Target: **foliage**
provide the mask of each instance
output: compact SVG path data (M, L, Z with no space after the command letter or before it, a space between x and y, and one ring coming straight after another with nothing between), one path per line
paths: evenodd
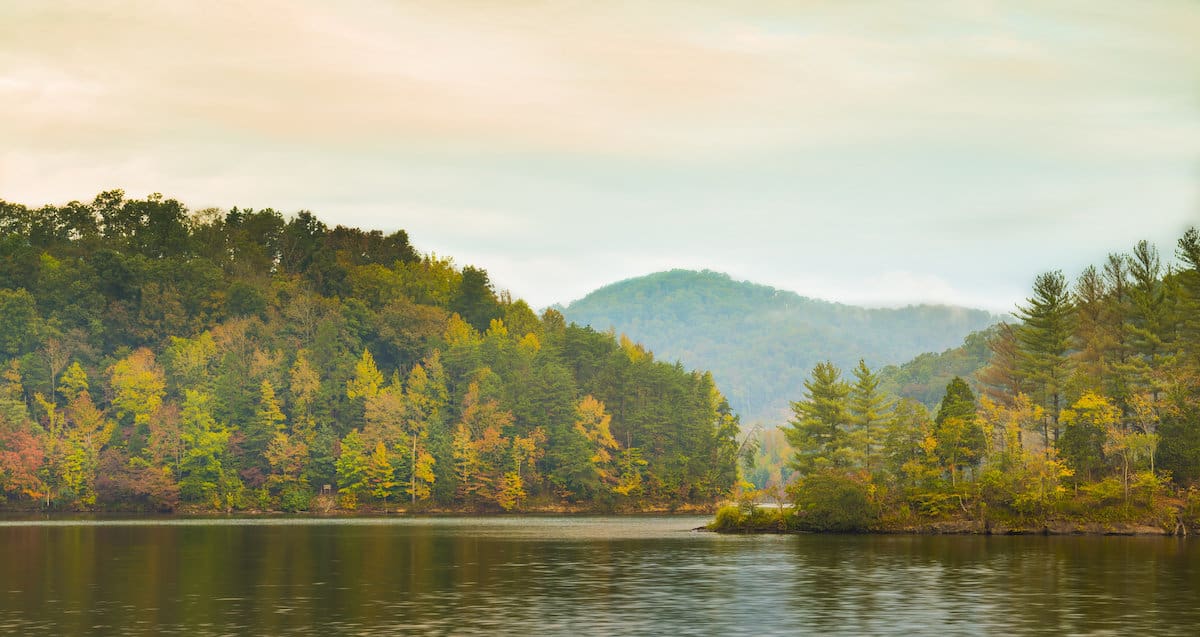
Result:
M806 394L804 400L793 403L794 417L785 433L789 442L795 451L793 467L807 473L826 466L847 467L853 462L854 456L849 437L851 418L846 400L851 388L840 378L840 371L830 362L826 361L814 367L811 379L805 382Z
M0 201L0 504L13 508L230 510L247 506L302 510L327 484L344 507L437 506L496 510L567 504L604 510L712 502L730 493L736 478L736 419L710 375L660 361L638 344L568 323L553 309L539 317L526 303L494 288L486 270L414 251L406 235L327 225L308 212L286 217L271 209L191 212L179 202L156 195L139 200L111 190L90 201L32 209ZM55 218L53 233L40 221Z
M803 477L791 489L796 508L796 524L800 529L827 532L851 532L868 530L877 518L877 511L871 501L869 484L859 477L832 469L827 469Z

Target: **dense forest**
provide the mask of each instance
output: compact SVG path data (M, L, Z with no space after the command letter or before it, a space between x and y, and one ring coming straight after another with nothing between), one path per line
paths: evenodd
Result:
M601 330L614 329L642 342L664 357L710 370L744 423L779 424L787 419L789 403L802 386L806 373L817 361L830 360L842 367L851 366L861 358L876 366L902 363L922 353L941 350L958 345L966 335L999 322L1003 318L984 311L957 307L924 305L895 308L872 309L819 300L762 285L731 279L728 275L710 271L672 270L615 283L600 289L560 309L568 319Z
M0 504L11 509L96 510L378 510L401 505L415 510L635 509L711 502L727 494L735 482L738 422L709 375L662 362L630 340L569 323L554 309L537 316L526 303L494 290L486 271L415 251L405 234L328 226L308 211L287 218L272 209L189 210L178 201L157 195L138 200L110 190L88 202L36 208L0 201L0 450Z
M745 505L721 510L717 528L779 530L790 528L817 530L900 529L943 520L963 522L962 530L1026 529L1058 524L1077 529L1084 525L1138 524L1171 532L1200 527L1200 500L1194 489L1200 481L1200 231L1188 229L1175 246L1178 264L1164 264L1157 249L1143 240L1128 254L1111 254L1101 267L1087 267L1072 283L1059 270L1038 275L1028 301L1018 307L1016 324L1004 324L970 339L958 362L969 368L982 357L989 362L974 374L976 390L960 377L948 381L934 410L911 398L899 399L883 390L882 376L861 362L847 374L830 361L816 364L786 428L763 436L757 454L758 490L748 486L742 500L790 499L795 507L781 513ZM788 467L772 474L763 468L786 458Z
M1012 326L1008 323L999 323L984 330L968 334L961 345L938 352L927 352L899 365L888 365L879 370L881 392L899 398L911 398L932 409L940 402L947 384L956 377L963 379L977 392L982 386L978 377L987 367L993 355L993 347Z

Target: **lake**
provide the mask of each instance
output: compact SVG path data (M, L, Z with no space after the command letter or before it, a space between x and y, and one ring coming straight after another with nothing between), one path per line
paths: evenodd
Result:
M707 520L699 517L487 517L477 518L301 519L180 519L0 521L0 634L57 635L86 633L216 635L557 634L740 635L763 634L964 634L1195 635L1200 628L1200 543L1188 539L1115 537L842 536L726 536L690 531Z

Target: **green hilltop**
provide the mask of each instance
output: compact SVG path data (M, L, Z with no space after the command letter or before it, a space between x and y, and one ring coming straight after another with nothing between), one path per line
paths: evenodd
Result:
M618 282L599 289L559 309L568 320L600 330L610 329L643 343L662 356L710 370L744 423L780 424L789 416L789 403L802 394L804 380L816 362L828 360L843 368L851 368L861 358L874 368L904 363L919 355L959 346L968 334L988 328L1004 318L983 310L941 305L915 305L899 308L866 308L810 298L764 285L735 280L724 273L676 269Z

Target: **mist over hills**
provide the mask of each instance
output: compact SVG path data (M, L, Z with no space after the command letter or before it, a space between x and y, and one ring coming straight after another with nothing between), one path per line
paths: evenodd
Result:
M866 308L805 297L790 291L733 279L724 273L678 269L621 281L601 288L568 305L558 307L568 320L603 330L612 329L648 346L661 358L682 361L685 365L709 369L744 423L780 424L790 416L789 403L802 397L803 382L816 362L829 359L846 371L862 357L873 369L903 363L925 352L938 352L961 345L965 336L1000 321L1005 317L983 310L941 305L915 305L899 308Z

